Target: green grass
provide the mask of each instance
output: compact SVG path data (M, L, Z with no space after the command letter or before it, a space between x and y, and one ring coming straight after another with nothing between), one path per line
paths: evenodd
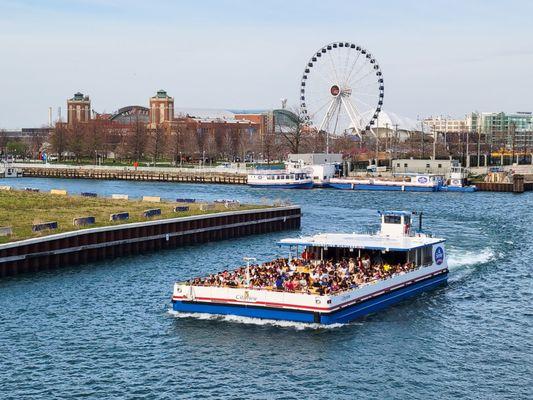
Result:
M9 236L0 236L0 244L20 240L52 234L96 227L119 225L128 223L214 213L233 210L242 210L263 208L267 206L249 205L242 204L234 209L229 210L222 204L216 204L214 210L202 211L198 203L187 204L191 209L187 212L174 212L173 208L179 203L168 202L152 203L139 200L118 200L106 198L94 198L71 195L67 196L13 190L9 191L0 190L0 227L12 227L13 234ZM58 229L48 231L32 232L32 225L36 223L50 222L58 221ZM73 225L73 218L95 216L96 224L83 227L77 227ZM110 213L129 212L129 220L123 221L109 221ZM162 215L147 219L141 216L143 211L154 208L161 208Z

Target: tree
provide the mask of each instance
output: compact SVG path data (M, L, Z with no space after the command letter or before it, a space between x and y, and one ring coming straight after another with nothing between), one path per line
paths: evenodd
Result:
M146 126L136 115L135 121L130 127L127 134L126 147L131 160L136 161L140 161L143 157L146 144L147 140L147 133Z
M5 130L1 129L0 132L0 154L4 154L5 153L8 140L7 133Z
M12 140L7 142L6 148L6 152L14 156L25 157L28 151L28 145L25 143L21 141L17 140Z
M153 164L155 166L165 147L166 143L166 136L165 127L159 124L150 132L149 150L152 157Z
M68 133L67 128L65 123L57 122L52 132L50 139L53 151L57 153L59 162L61 161L63 152L65 151L67 144L67 139Z
M291 153L299 153L301 147L305 138L307 128L304 117L299 108L293 107L293 111L285 111L284 114L285 123L283 124L278 120L278 130L281 136L283 137L287 144Z
M67 134L67 150L75 154L76 162L79 163L81 158L84 154L85 147L85 141L84 139L86 126L76 122L68 127Z
M96 164L98 152L103 150L104 140L104 130L100 125L100 121L96 120L91 120L93 121L88 122L84 130L84 142L83 151L84 155L90 158L94 158Z

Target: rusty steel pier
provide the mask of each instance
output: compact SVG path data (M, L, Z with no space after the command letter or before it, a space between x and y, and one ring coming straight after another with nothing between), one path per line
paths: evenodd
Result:
M241 211L233 211L203 215L160 220L86 229L13 242L0 245L0 277L52 269L65 266L74 265L161 250L255 234L259 234L300 228L301 220L301 209L298 205Z

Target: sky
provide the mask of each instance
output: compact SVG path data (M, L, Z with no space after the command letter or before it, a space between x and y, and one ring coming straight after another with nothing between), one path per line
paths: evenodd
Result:
M42 126L48 122L48 107L62 108L64 117L67 98L79 91L90 96L93 109L99 112L112 112L121 107L135 104L147 106L149 98L159 89L165 89L175 100L175 108L267 109L280 107L280 98L288 98L288 105L297 105L302 72L309 58L325 44L335 41L354 42L370 50L379 62L385 82L384 108L397 114L413 118L441 115L461 118L470 111L532 111L533 67L533 1L451 0L446 1L286 0L196 0L192 1L150 0L0 0L0 128L7 129Z

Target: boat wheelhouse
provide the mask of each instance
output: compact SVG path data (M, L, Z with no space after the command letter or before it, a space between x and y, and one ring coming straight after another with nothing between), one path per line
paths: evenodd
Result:
M447 280L448 270L444 244L446 240L415 231L411 225L411 212L381 212L381 230L375 234L359 234L329 233L303 237L282 239L278 244L287 250L288 258L281 258L262 264L250 264L254 259L248 259L248 265L229 271L175 283L172 297L173 311L189 313L204 313L324 324L345 323L393 304L401 300L444 284Z
M439 189L440 191L459 192L473 192L477 191L477 187L474 185L468 185L468 173L466 169L459 165L453 165L449 172L449 177L446 181L444 185Z
M431 192L438 191L442 183L442 178L436 175L426 174L402 174L389 179L383 178L332 178L329 182L329 186L337 189L352 190L373 190L396 191L422 191Z

